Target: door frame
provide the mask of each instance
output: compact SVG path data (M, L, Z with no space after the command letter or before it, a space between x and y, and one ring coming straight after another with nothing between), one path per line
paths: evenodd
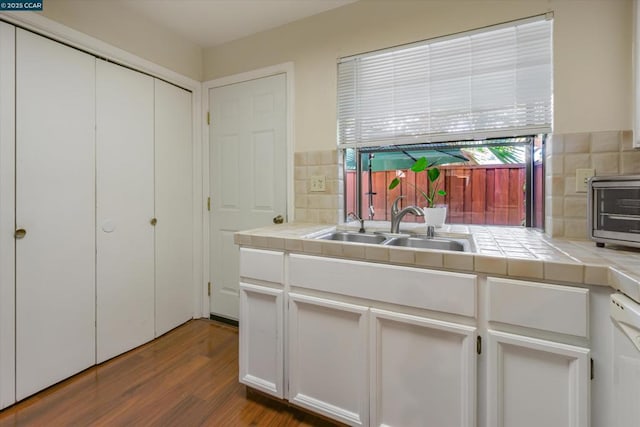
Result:
M209 317L207 290L208 274L203 276L204 269L202 263L206 259L203 255L205 242L208 246L208 241L204 239L202 227L203 221L203 213L206 208L205 198L197 196L204 194L202 189L203 177L203 168L204 164L203 147L208 147L207 140L202 138L201 129L203 128L202 103L203 86L201 82L188 77L117 47L38 14L19 12L0 12L0 20L36 33L102 58L107 59L169 82L192 92L192 121L193 171L192 175L193 195L193 279L192 288L193 314L194 318ZM206 302L208 309L202 310Z
M286 166L286 220L290 222L294 220L293 169L294 101L294 65L292 61L206 81L202 85L202 111L205 118L202 122L202 160L203 164L202 179L202 235L204 241L202 263L203 290L202 307L203 316L210 317L210 297L208 293L208 284L211 280L210 273L210 219L206 201L210 194L209 178L210 170L209 158L210 154L209 145L210 132L205 115L210 111L209 98L210 90L220 87L285 73L286 83Z

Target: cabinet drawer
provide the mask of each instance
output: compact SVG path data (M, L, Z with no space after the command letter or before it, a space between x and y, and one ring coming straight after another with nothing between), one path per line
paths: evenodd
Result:
M581 288L504 279L488 278L488 320L498 322L553 332L588 338L589 332L588 328L589 290Z
M279 283L284 283L284 252L263 250L244 248L240 248L240 277L272 282Z
M476 317L476 275L454 273L355 261L293 254L290 258L290 282L291 286L322 291L419 308L472 317Z

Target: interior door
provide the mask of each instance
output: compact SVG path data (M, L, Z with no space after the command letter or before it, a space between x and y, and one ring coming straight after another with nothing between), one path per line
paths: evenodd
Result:
M286 217L286 74L280 74L263 78L212 89L209 94L211 114L210 143L210 181L211 201L210 224L211 312L215 315L238 320L239 304L239 251L233 240L233 234L237 231L273 224L275 216Z
M154 82L152 77L102 60L96 60L96 132L97 246L96 283L97 345L97 359L99 363L142 344L154 338L154 228L151 221L154 216Z
M193 168L191 127L192 123L191 104L192 100L191 93L168 83L155 79L155 203L157 220L156 231L156 264L155 323L156 337L193 318L193 207L192 172Z
M19 400L95 364L95 59L89 55L18 28L16 45L16 225L27 232L16 243L16 395Z

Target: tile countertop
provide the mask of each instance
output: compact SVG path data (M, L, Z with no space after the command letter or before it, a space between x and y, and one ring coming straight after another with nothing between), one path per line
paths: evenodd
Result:
M518 227L467 225L446 225L436 231L436 235L472 239L476 252L455 252L439 250L397 247L314 239L310 237L334 230L358 230L354 222L337 226L303 223L288 223L235 233L235 243L239 245L267 249L284 250L292 252L402 265L479 273L553 282L608 286L621 291L640 303L640 249L609 246L600 249L591 241L576 241L550 238L535 230ZM373 224L367 223L367 231L389 230L388 223L377 222ZM420 231L421 224L402 223L402 231Z

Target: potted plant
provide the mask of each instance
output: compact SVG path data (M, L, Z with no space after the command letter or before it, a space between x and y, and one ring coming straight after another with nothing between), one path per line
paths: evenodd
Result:
M438 196L444 197L447 193L443 189L438 189L439 183L436 182L440 175L440 170L436 167L428 168L427 158L423 156L415 161L411 168L412 171L416 173L426 171L428 180L430 184L426 192L410 183L407 183L417 189L425 200L427 205L423 209L425 216L425 224L437 227L442 227L446 217L446 205L436 205L435 201ZM391 182L388 187L391 191L400 184L402 175L398 174Z

